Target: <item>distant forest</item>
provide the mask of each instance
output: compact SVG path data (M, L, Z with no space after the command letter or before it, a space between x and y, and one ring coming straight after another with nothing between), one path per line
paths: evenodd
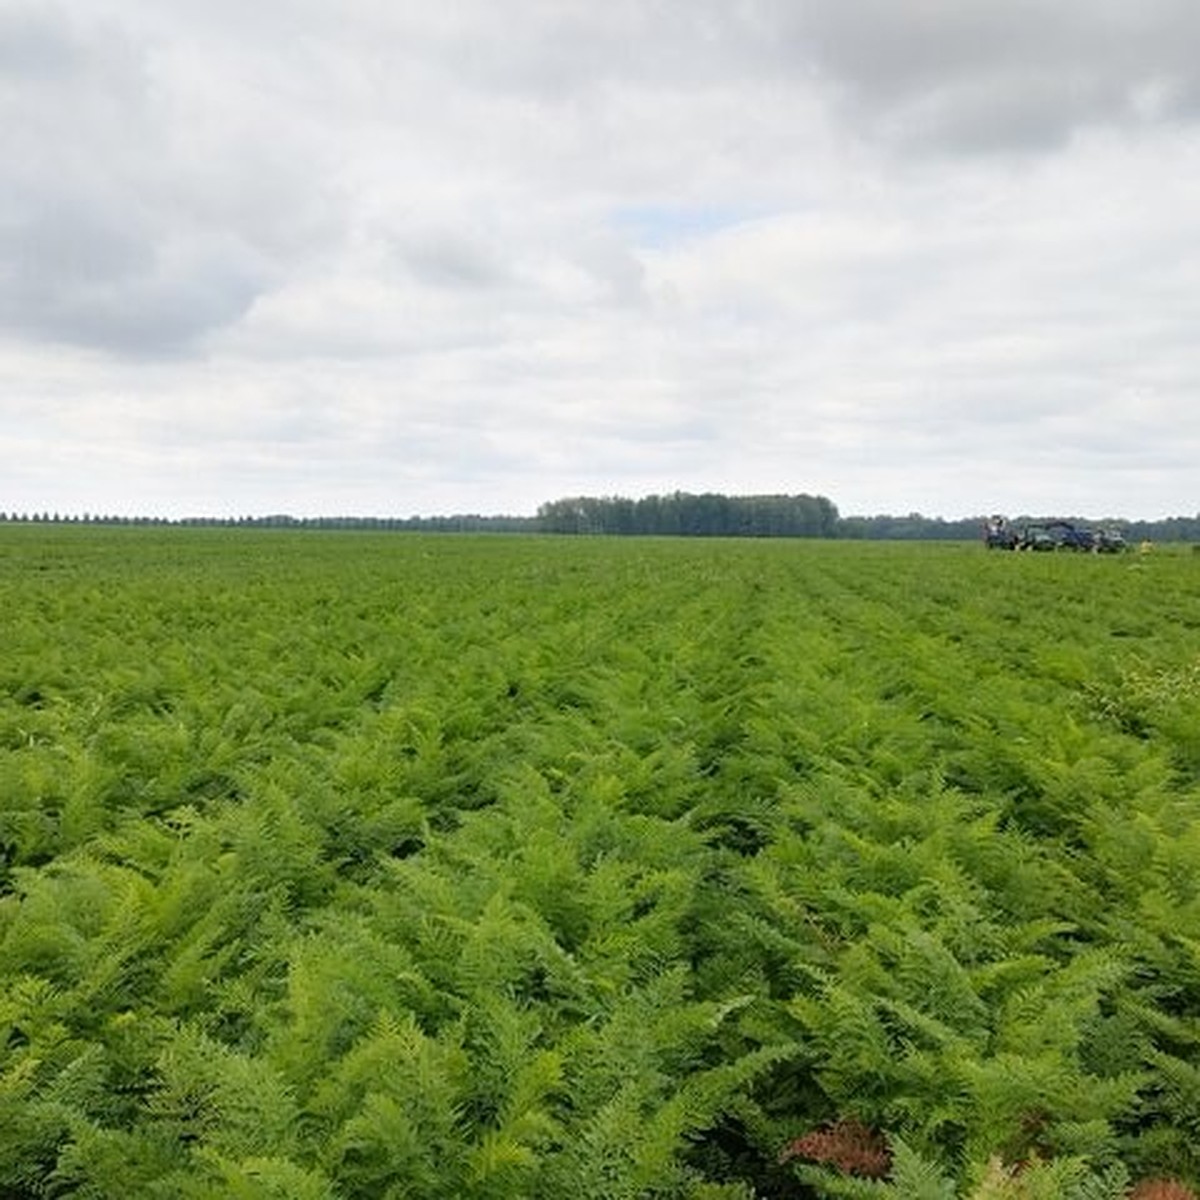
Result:
M567 498L545 502L533 517L469 514L442 516L379 517L338 516L298 518L284 513L263 516L167 518L115 515L0 512L0 522L161 526L344 529L442 532L518 532L575 535L627 535L738 537L791 537L872 540L971 540L981 537L984 515L952 520L912 513L907 515L841 516L835 504L826 497L807 494L732 496L722 494L674 492L635 499L616 496ZM1200 542L1200 513L1151 521L1066 518L1080 524L1118 530L1129 540ZM1013 517L1014 525L1056 518L1026 516Z

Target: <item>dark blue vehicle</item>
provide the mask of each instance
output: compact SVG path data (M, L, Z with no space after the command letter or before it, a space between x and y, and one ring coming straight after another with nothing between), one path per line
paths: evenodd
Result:
M1095 536L1091 530L1078 527L1066 521L1049 522L1045 527L1054 541L1056 549L1079 551L1092 551L1095 547Z
M1108 529L1094 530L1063 520L1028 523L1016 529L1001 515L990 517L984 527L984 542L989 549L1019 550L1042 552L1065 550L1076 552L1120 553L1128 547L1119 531Z

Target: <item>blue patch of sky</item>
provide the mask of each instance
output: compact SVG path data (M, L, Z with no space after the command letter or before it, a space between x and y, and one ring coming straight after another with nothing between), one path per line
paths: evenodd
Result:
M636 242L639 246L655 249L663 249L698 239L737 225L759 214L746 209L722 206L651 204L622 206L615 209L611 215L613 225Z

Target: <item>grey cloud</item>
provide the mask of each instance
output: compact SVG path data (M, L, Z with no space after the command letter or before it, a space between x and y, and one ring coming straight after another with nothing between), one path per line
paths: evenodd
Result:
M1101 113L1120 113L1122 96L1108 94L1096 80L1078 79L1054 71L1026 76L1014 69L1004 80L993 77L941 87L899 106L894 112L882 112L873 117L873 126L899 145L936 148L953 152L1005 150L1047 151L1064 143L1076 128L1094 122Z
M15 78L51 78L63 76L78 68L82 57L76 41L68 35L51 9L29 5L11 7L0 11L0 77L10 81Z
M50 89L64 82L71 85L85 80L107 98L101 106L115 100L121 105L144 88L145 78L139 53L118 22L101 18L78 21L69 7L49 0L37 3L10 3L0 10L0 103L11 104L17 85L40 86L39 97L53 109L58 106ZM77 115L82 122L96 115L95 109L80 111Z
M64 288L85 287L104 280L116 283L137 276L153 264L153 250L133 227L131 220L82 203L79 197L47 197L44 203L31 202L19 220L7 224L2 234L9 287L18 293L12 298L17 302Z
M234 270L225 270L218 263L191 264L176 277L155 272L109 282L107 286L41 287L10 297L1 312L8 327L25 330L37 338L144 356L172 355L188 350L202 334L231 322L247 310L257 289Z
M0 322L10 330L22 330L36 338L138 354L173 354L185 349L209 330L227 324L245 312L261 285L261 267L233 240L202 236L183 239L159 228L137 211L86 203L85 196L52 196L5 219L0 231Z
M117 22L84 18L57 6L9 10L0 15L0 323L35 338L138 355L177 354L240 317L272 276L270 254L294 250L296 234L286 234L306 210L296 178L284 198L269 149L254 164L240 147L222 147L202 172L188 169L189 129L171 122L170 97L156 80L149 50Z
M922 4L875 0L849 5L833 0L814 0L794 8L781 3L777 13L787 59L831 86L848 118L868 132L904 144L955 150L1001 150L1053 147L1086 125L1171 120L1192 114L1196 96L1191 48L1200 40L1200 10L1185 0L1150 0L1146 3L1026 0L1005 4L936 0Z

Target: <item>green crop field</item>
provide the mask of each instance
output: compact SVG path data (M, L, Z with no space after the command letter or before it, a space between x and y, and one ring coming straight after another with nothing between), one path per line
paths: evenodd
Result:
M442 536L0 526L0 1196L17 1197L268 1197L290 1200L744 1197L1054 1198L1191 1197L1200 1165L1200 557L1183 551L1117 556L987 554L979 545Z

